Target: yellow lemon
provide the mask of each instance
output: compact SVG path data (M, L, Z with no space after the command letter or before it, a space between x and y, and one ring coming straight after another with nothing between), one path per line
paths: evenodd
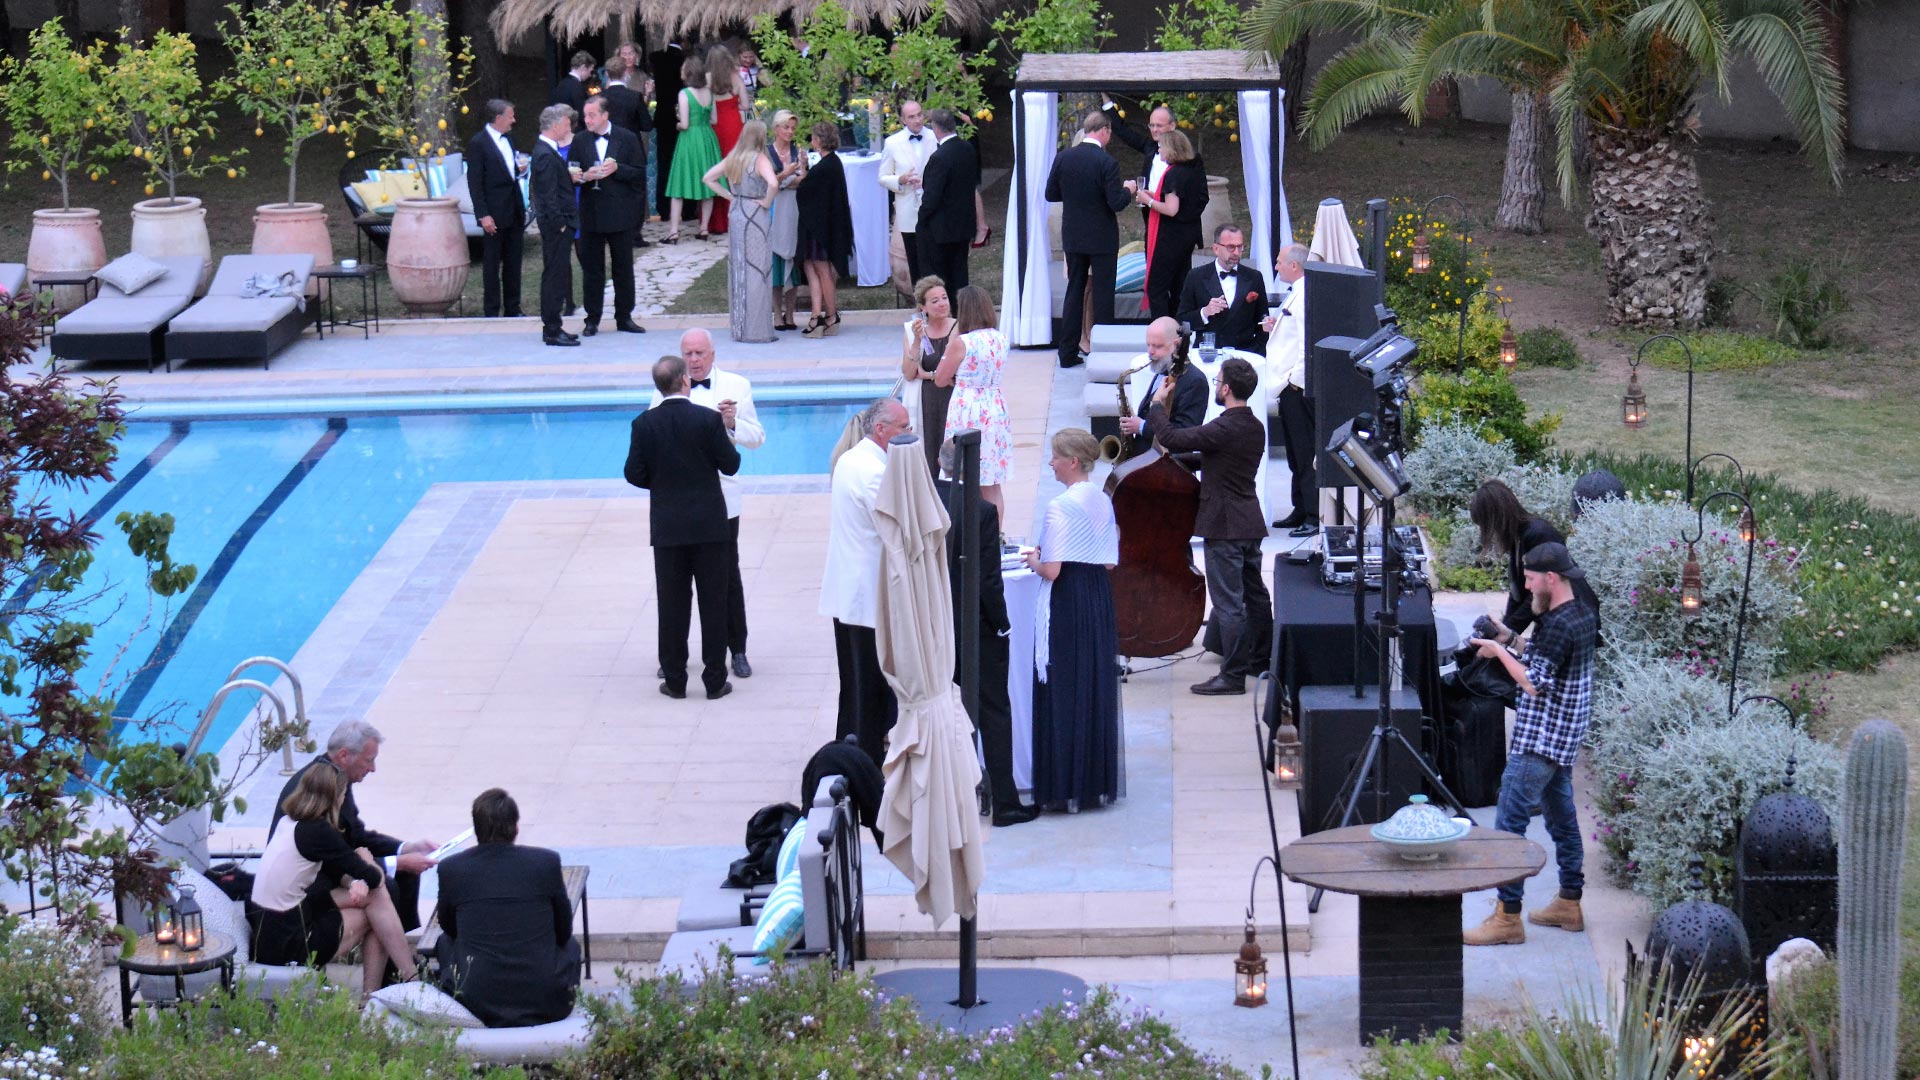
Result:
M461 115L468 115L470 110L468 106L462 105L460 111Z
M42 146L46 146L50 145L50 139L47 135L42 135L39 140Z
M350 160L356 156L355 151L349 149L346 153L346 158Z
M1224 105L1222 104L1216 103L1213 108L1214 113L1219 114L1224 112Z
M134 158L138 159L143 156L143 148L136 146L132 148L131 153Z
M84 128L91 130L94 126L94 120L91 118L87 118L84 123Z
M376 95L384 95L384 85L377 83L375 89Z
M1230 142L1237 143L1238 139L1237 133L1229 135Z
M1126 111L1123 109L1116 109L1116 113L1121 119L1125 119L1127 115Z
M226 174L229 179L236 179L238 175L237 169L231 168L226 170Z
M256 127L254 130L254 135L258 137L263 135L263 129L260 127Z
M1212 121L1212 125L1216 127L1223 127L1223 122L1220 118L1216 118Z
M182 150L183 155L189 158L193 156L193 147L189 145L183 145Z
M426 37L420 37L417 42L418 46L423 47L427 47L429 43Z
M270 56L268 62L270 66L278 66L280 62L278 58Z
M443 118L437 121L437 129L443 131L447 129L447 121Z
M50 170L43 170L42 175L43 181L51 180L51 174Z
M150 184L144 185L144 194L151 197L154 193L154 185Z

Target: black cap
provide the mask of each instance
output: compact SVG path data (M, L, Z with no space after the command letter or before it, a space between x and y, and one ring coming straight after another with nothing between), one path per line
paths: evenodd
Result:
M1523 569L1539 572L1552 572L1566 578L1583 578L1586 574L1572 559L1565 545L1555 542L1548 542L1537 545L1526 552L1522 560Z

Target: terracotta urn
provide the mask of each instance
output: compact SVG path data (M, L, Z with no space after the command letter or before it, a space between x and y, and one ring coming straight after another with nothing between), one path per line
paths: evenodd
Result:
M33 278L53 274L90 273L105 265L107 261L101 227L101 214L96 208L35 210L27 255L29 287ZM63 286L52 289L54 309L61 313L70 312L85 301L87 291L84 286Z
M199 256L204 262L195 294L203 296L213 273L211 249L202 200L190 197L180 197L175 199L159 198L146 200L135 204L132 209L131 250L155 259L167 256Z
M909 264L903 234L897 226L891 231L889 248L891 281L897 292L903 296L911 298L914 284L910 278Z
M316 268L334 263L334 255L331 236L327 226L327 214L319 203L295 202L262 205L256 208L255 227L251 253L256 255L302 253L312 254ZM308 296L319 296L320 279L309 278Z
M470 269L468 248L456 198L437 198L405 198L399 201L394 217L386 264L387 274L396 296L410 312L425 314L445 314L462 296Z

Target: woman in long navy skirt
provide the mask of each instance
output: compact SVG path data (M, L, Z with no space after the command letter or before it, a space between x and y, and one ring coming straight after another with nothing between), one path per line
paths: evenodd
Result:
M1125 794L1116 618L1108 572L1118 561L1119 534L1110 498L1087 477L1099 455L1098 444L1087 430L1064 429L1053 435L1051 464L1055 477L1068 488L1049 504L1037 550L1028 554L1028 565L1046 580L1037 611L1033 729L1033 778L1036 807L1071 812L1112 803Z

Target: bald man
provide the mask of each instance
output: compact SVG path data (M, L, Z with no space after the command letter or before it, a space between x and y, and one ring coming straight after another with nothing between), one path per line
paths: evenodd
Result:
M1152 108L1148 117L1148 131L1145 136L1122 122L1117 108L1111 99L1104 99L1102 106L1118 138L1142 155L1140 167L1130 177L1147 176L1147 191L1159 190L1160 181L1169 164L1159 153L1159 141L1169 132L1175 130L1176 120L1166 105ZM1143 205L1141 209L1143 222L1147 219L1149 212Z
M678 351L686 366L691 388L689 396L692 403L719 412L731 442L739 449L756 449L764 445L766 436L754 406L750 381L742 375L718 369L715 365L715 346L709 331L696 327L683 332ZM720 480L728 517L730 585L727 601L727 634L733 676L740 678L752 677L752 669L747 657L747 624L738 543L744 489L738 475L723 475ZM652 404L659 404L663 395L656 389Z
M1279 387L1278 412L1291 479L1292 511L1273 525L1290 530L1294 537L1313 536L1318 530L1318 494L1314 459L1316 440L1313 417L1306 395L1306 345L1304 331L1305 296L1304 265L1310 256L1307 247L1294 243L1280 250L1275 263L1276 280L1285 291L1279 307L1269 315L1266 325L1269 336L1265 355Z
M1136 415L1119 420L1121 431L1134 440L1134 453L1145 451L1160 433L1147 419L1147 409L1169 372L1179 343L1180 324L1172 317L1161 317L1148 325L1146 359L1151 365L1149 370L1135 375L1129 385L1129 398ZM1166 430L1198 427L1205 418L1209 393L1209 381L1204 373L1190 364L1175 383L1167 409Z

